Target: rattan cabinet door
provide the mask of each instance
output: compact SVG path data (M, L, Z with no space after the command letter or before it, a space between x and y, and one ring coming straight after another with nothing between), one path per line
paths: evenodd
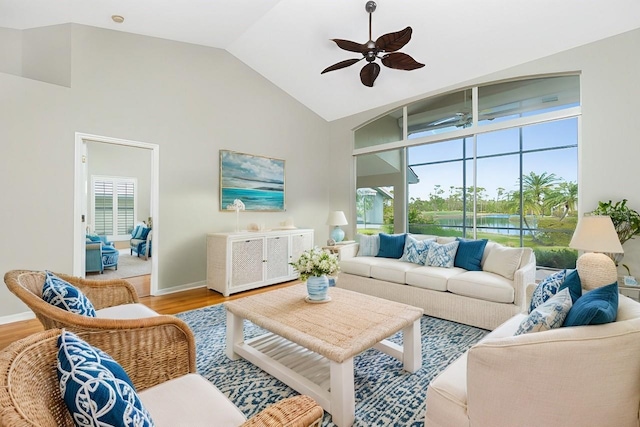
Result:
M266 237L267 254L266 252L266 280L269 281L281 277L286 278L289 274L289 238L287 235L281 236Z
M264 255L264 238L259 238L245 239L231 242L231 273L230 288L237 287L264 281L263 267Z
M290 261L295 262L300 256L303 252L312 248L314 238L313 231L306 231L302 232L299 232L290 236L291 242L291 246ZM297 273L293 267L290 267L290 274L297 275Z

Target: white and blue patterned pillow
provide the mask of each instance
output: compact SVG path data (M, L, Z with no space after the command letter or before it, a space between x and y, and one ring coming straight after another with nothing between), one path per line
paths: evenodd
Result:
M529 312L530 313L538 306L546 301L557 293L559 288L564 282L566 275L566 269L564 269L552 274L548 276L539 283L533 292L530 303Z
M563 324L573 304L569 290L565 288L543 303L535 308L520 324L515 334L518 335L533 332L537 332L561 327Z
M440 244L436 242L430 243L425 265L448 268L453 268L456 252L460 241L454 241L446 244Z
M356 238L359 244L357 256L377 256L379 249L379 234L371 235L357 234Z
M418 240L409 235L406 236L404 249L402 257L401 256L400 261L403 261L423 265L425 264L427 255L429 248L431 242L435 242L435 239L430 239Z
M154 425L148 412L143 406L129 377L120 365L108 355L102 351L93 347L74 334L63 330L58 340L58 358L57 373L60 384L61 393L76 425L81 426L126 426L145 427Z
M92 317L96 317L95 308L89 299L77 288L47 270L42 292L42 299L47 302L57 307L76 314Z

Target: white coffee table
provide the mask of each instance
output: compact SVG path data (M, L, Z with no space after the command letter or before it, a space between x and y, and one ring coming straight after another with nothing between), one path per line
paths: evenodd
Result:
M301 393L313 397L332 417L335 424L341 427L351 426L354 420L355 404L353 360L354 356L372 347L384 352L403 362L404 370L414 373L422 367L420 325L423 309L338 288L329 288L330 303L313 304L305 302L306 286L300 284L224 303L227 310L227 356L233 360L242 357L285 383ZM244 340L243 318L267 330L267 334L252 339ZM385 339L402 330L404 344L400 346Z

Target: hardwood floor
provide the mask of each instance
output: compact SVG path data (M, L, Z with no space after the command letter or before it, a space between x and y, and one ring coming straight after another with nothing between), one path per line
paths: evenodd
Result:
M221 303L227 301L296 284L301 282L296 280L240 293L225 297L214 291L205 288L201 288L159 296L148 296L140 297L140 302L157 312L161 314L174 314L207 306ZM42 326L37 319L30 320L0 325L0 349L4 349L8 345L13 342L29 335L43 330ZM139 285L148 289L150 276L140 276L128 279L137 289Z

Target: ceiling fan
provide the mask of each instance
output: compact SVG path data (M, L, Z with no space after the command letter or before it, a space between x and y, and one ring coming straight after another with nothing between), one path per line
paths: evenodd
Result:
M366 44L361 44L351 41L340 39L332 39L341 49L362 54L362 58L349 59L339 62L324 69L321 74L347 67L364 59L368 62L362 69L360 73L361 82L366 86L372 87L380 72L380 66L374 61L378 58L381 59L382 64L390 68L402 70L413 70L424 67L424 64L417 62L409 55L397 51L407 44L411 40L412 31L412 27L407 27L401 31L385 34L380 37L374 42L372 38L371 23L372 25L372 14L376 9L377 4L373 1L368 1L365 6L365 10L369 13L369 40Z

